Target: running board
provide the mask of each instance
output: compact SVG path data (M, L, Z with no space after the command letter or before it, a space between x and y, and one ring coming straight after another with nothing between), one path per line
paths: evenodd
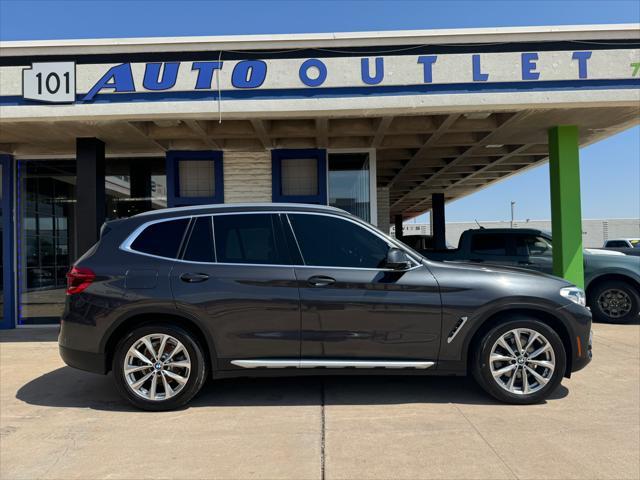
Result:
M328 360L285 360L263 359L255 359L251 360L232 360L231 364L244 368L348 368L371 369L379 368L388 369L426 369L431 367L436 363L431 361L390 361Z

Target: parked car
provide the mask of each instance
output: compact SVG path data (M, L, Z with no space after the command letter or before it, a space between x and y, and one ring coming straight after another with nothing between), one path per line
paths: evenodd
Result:
M468 261L473 263L515 266L551 274L553 270L551 234L535 229L470 229L461 234L458 249L436 252L426 250L421 252L429 259L442 261ZM584 256L585 283L587 302L591 309L595 320L604 322L627 323L637 319L640 311L640 257L631 257L613 251L593 249L585 249Z
M623 253L627 255L640 256L640 239L636 238L627 238L625 239L614 239L606 241L603 248L614 251L618 251Z
M402 236L400 240L406 245L417 251L424 250L435 250L435 246L433 236L431 235L415 234L417 235L410 235ZM446 246L448 248L453 248L448 242Z
M186 404L201 388L206 378L309 374L408 374L463 375L470 372L487 392L503 402L522 404L538 402L549 396L565 377L587 365L591 358L591 316L582 290L559 278L518 269L432 262L353 215L331 207L289 204L225 205L160 210L105 224L99 242L76 262L68 274L68 294L59 337L60 355L72 367L104 374L112 370L118 390L138 408L163 411Z

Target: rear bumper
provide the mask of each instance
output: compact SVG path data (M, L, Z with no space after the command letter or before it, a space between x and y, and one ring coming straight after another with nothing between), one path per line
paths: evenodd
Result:
M106 374L107 372L105 355L101 353L96 353L77 350L59 345L59 349L60 355L63 360L68 366L93 373Z

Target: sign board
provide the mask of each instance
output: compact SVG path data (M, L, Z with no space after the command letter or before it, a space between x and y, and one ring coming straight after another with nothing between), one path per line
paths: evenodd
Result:
M480 92L484 89L518 89L547 87L576 89L599 82L622 83L631 87L640 88L640 49L612 49L608 50L593 50L416 55L391 55L387 56L235 60L218 60L215 52L210 60L98 64L66 62L47 62L18 67L2 67L2 93L0 103L11 97L11 102L4 105L16 105L16 97L29 101L52 103L75 103L192 100L221 97L236 98L249 98L252 92L260 92L270 98L321 95L348 96L352 94L390 94L413 91L409 87L416 87L415 93L462 91L466 93Z

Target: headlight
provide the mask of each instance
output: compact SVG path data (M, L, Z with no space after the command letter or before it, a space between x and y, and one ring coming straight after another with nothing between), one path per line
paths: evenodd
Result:
M565 287L560 290L560 295L581 306L586 306L586 296L584 290L577 287Z

